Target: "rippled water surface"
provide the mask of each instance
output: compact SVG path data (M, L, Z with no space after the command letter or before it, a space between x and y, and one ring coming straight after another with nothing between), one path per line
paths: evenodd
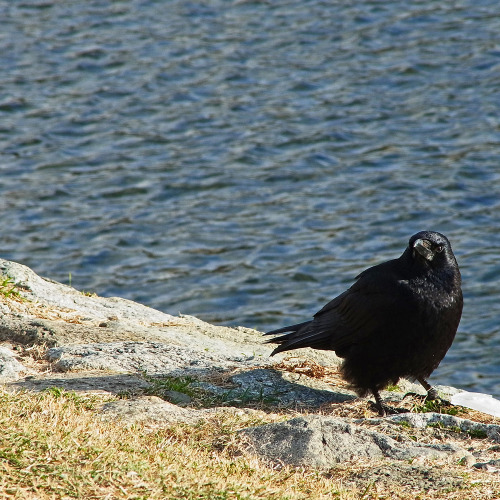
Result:
M0 35L0 228L1 256L29 265L38 273L66 283L105 296L120 295L171 313L192 314L211 322L268 329L308 318L366 267L401 254L411 233L431 228L449 235L463 272L465 308L457 339L432 381L500 395L500 233L500 12L497 1L439 1L229 1L15 1L0 0L2 27Z

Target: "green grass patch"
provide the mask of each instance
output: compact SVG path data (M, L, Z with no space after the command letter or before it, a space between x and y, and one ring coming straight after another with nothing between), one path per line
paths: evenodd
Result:
M414 406L413 411L417 413L424 413L433 412L442 414L446 414L454 416L465 412L461 408L447 403L443 401L438 399L439 400L426 400L423 404Z
M472 438L477 439L483 439L487 438L487 432L483 429L470 429L467 432Z
M7 298L11 297L15 297L20 299L22 298L19 292L18 288L12 278L5 276L0 276L0 294Z
M385 389L386 391L395 392L401 392L401 390L399 386L394 384L389 384Z
M266 393L262 387L257 392L248 388L244 389L238 388L221 388L219 393L215 393L200 386L200 381L190 376L181 376L153 377L146 375L142 376L151 384L145 393L149 395L155 395L164 399L166 391L173 391L187 395L191 398L190 406L197 408L208 408L220 406L229 406L262 409L267 409L276 408L279 402L278 394Z
M428 423L428 427L435 428L452 432L457 433L463 433L468 434L471 438L476 439L483 439L487 438L487 432L483 429L463 429L458 426L447 426L440 422L436 422L432 423Z
M174 391L185 394L193 398L201 395L203 392L192 384L197 381L195 378L188 376L181 376L177 377L173 376L157 377L153 377L146 375L142 376L151 384L146 393L150 395L154 395L163 398L166 391Z

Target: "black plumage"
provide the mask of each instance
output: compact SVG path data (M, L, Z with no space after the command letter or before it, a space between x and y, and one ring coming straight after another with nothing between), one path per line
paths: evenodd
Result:
M315 314L313 320L268 332L266 335L284 334L267 342L280 344L271 354L306 347L333 351L344 360L341 367L341 372L344 378L360 396L365 396L371 391L374 395L379 413L383 416L386 412L378 392L390 384L396 384L401 377L419 381L427 391L429 399L435 399L438 395L426 380L437 367L452 344L460 321L463 303L460 271L448 239L438 232L423 231L411 236L408 246L400 257L367 269L357 276L357 280L350 288L327 304Z

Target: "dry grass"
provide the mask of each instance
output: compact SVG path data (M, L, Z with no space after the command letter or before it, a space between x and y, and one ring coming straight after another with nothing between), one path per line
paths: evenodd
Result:
M41 393L0 393L0 425L3 433L0 442L0 498L25 499L73 498L94 499L310 499L334 498L348 500L359 498L343 490L339 482L318 472L288 468L273 468L242 452L236 433L238 429L259 423L251 416L229 416L194 427L179 425L149 432L142 426L126 428L116 423L102 420L96 413L96 408L106 399L101 396L82 396L54 389Z
M34 373L38 374L51 372L51 368L50 364L45 357L48 347L46 343L37 344L30 346L16 342L0 342L0 346L5 347L14 352L16 357L28 370L26 374L30 375Z
M473 480L455 489L424 491L396 485L402 477L394 477L394 485L371 480L355 481L353 477L370 473L375 466L388 467L374 462L341 464L327 471L270 465L244 452L245 447L237 431L245 427L283 419L283 414L224 414L197 426L178 425L152 430L145 425L126 427L116 422L103 420L97 412L100 405L112 398L100 395L79 395L53 388L41 393L20 392L16 393L0 392L0 424L2 431L0 442L0 498L19 499L209 499L214 500L245 499L316 499L361 500L389 498L414 499L492 499L500 494L500 488L495 489L490 476L477 472ZM469 475L463 467L452 467L449 473L462 479ZM443 473L441 467L430 465L439 474Z
M0 292L0 303L5 304L8 308L9 312L29 316L33 316L39 319L45 319L59 321L76 324L82 324L82 316L72 309L60 307L53 307L26 299L22 294L16 295L5 295Z

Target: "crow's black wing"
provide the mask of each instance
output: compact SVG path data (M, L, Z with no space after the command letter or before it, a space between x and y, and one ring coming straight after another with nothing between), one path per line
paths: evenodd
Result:
M410 305L413 301L405 289L398 282L385 279L381 276L376 277L364 276L348 290L328 304L316 314L310 327L319 330L329 329L330 334L327 340L327 348L337 351L339 355L351 345L362 342L373 335L382 336L385 332L394 330L394 326L410 316L409 311Z
M395 324L403 324L411 314L410 310L413 299L409 291L393 272L389 272L391 267L386 265L382 266L377 266L366 271L360 275L358 281L350 288L324 306L314 317L312 321L275 331L269 333L279 333L290 331L291 333L271 340L270 342L282 344L274 350L273 354L284 351L304 347L312 347L318 349L335 350L340 357L354 344L359 343L373 335L383 335L385 331L394 331Z

